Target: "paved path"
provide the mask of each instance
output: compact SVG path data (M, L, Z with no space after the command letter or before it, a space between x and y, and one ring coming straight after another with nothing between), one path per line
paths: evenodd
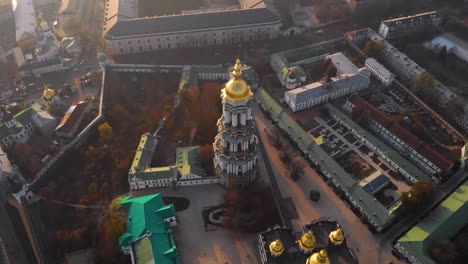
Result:
M254 117L259 129L259 134L272 165L276 180L284 198L291 197L297 210L298 215L298 219L291 220L293 227L296 231L304 225L315 219L322 217L330 217L337 220L344 229L348 237L348 245L356 254L361 263L385 263L389 261L396 263L400 263L390 254L391 246L389 243L381 244L377 236L374 236L345 204L318 175L309 165L305 167L303 176L296 182L292 181L285 173L287 169L281 161L279 157L281 150L276 149L270 142L266 133L263 128L266 128L272 132L275 128L269 120L265 118L257 105L254 108ZM321 193L321 198L319 202L311 202L308 197L310 189L319 189Z

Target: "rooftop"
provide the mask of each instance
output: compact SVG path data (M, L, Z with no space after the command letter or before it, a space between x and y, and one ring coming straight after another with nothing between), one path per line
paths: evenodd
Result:
M433 264L437 263L430 257L430 252L431 244L436 241L449 240L453 238L458 232L468 224L468 218L466 217L468 214L468 180L463 183L463 184L436 207L415 226L398 239L397 243L405 250L421 262L427 264Z
M391 19L385 20L381 22L388 25L390 25L400 23L408 21L412 21L417 19L421 20L429 18L434 18L439 17L439 16L436 11L432 11L430 12L426 12L409 16L407 16Z
M285 96L290 98L296 105L302 103L309 101L312 98L317 98L332 92L343 89L348 88L357 84L362 83L369 82L370 72L367 68L360 68L356 74L343 74L336 78L332 78L331 82L324 84L320 82L316 82L308 84L304 86L285 92Z
M370 118L371 118L380 124L409 146L419 153L442 170L441 174L447 173L454 164L454 162L448 159L444 156L438 152L429 145L425 143L406 129L397 123L393 121L390 117L385 114L360 97L354 97L350 100L355 106L369 114Z
M363 210L368 213L368 217L379 226L385 226L387 222L391 221L393 217L372 195L368 193L356 182L354 178L350 175L318 145L317 145L312 137L287 113L280 106L265 90L259 89L256 94L257 98L267 111L269 111L272 117L278 120L292 139L300 143L300 147L303 148L309 157L313 157L320 166L321 170L331 175L338 183Z
M134 159L129 171L129 181L134 180L144 180L167 179L178 179L179 177L182 179L189 174L194 174L198 176L206 176L206 173L200 165L199 158L198 159L200 148L197 146L178 148L176 150L176 164L171 166L157 167L150 167L152 159L158 143L158 138L146 132L141 138L135 154Z
M416 179L420 181L430 181L430 178L423 172L387 145L361 127L340 111L333 106L327 103L327 109L337 116L341 120L345 122L352 128L357 131L358 134L362 136L367 140L373 145L375 146L390 159L401 168L405 170L409 174Z
M119 246L124 247L133 245L135 251L136 263L153 263L168 264L179 263L179 258L172 231L169 223L165 222L165 219L175 217L175 209L173 205L163 205L162 195L160 193L136 198L125 198L121 201L121 205L127 210L127 231L119 239Z
M11 128L7 128L3 122L0 123L0 140L12 134L15 134L19 132L19 130L23 129L24 127L25 126L33 121L34 115L44 115L45 119L46 118L54 119L46 112L46 109L37 103L33 103L29 108L27 108L20 112L14 115L14 117L17 121L15 126Z
M330 59L332 63L336 68L337 70L343 74L355 74L359 72L359 70L343 53L339 52L339 53L332 54L327 56L327 59Z
M70 133L68 132L72 131L75 126L79 125L78 123L88 107L89 103L88 101L78 101L73 103L69 109L65 112L64 116L54 131L64 133Z
M113 24L109 21L104 31L107 37L112 38L116 38L130 36L154 34L162 34L172 32L177 32L192 31L231 27L240 27L255 24L267 24L279 22L281 20L267 8L256 8L254 9L245 9L222 11L207 13L203 13L183 15L176 15L145 18L139 18L117 21Z
M390 56L400 61L401 64L404 64L406 69L415 73L415 77L416 76L425 72L427 71L412 60L405 54L400 51L395 47L387 41L383 39L383 37L379 35L379 34L372 30L368 29L368 36L370 40L377 41L383 41L384 45L384 49L386 53L386 56Z

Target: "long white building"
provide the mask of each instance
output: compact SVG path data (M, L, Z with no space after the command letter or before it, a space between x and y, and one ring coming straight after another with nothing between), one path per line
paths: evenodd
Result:
M433 12L427 12L409 16L392 19L386 20L381 22L379 29L379 34L385 38L389 39L410 34L429 26L438 26L442 19L434 10Z
M359 69L341 53L338 53L327 56L331 61L337 70L336 76L331 78L331 81L327 83L320 82L316 82L285 92L284 97L285 101L294 112L309 108L336 98L362 90L367 88L369 84L371 72L368 69L364 68Z
M419 75L427 72L424 68L420 67L417 63L412 60L404 53L399 50L387 41L380 35L372 30L368 30L368 39L377 42L382 41L383 43L382 58L387 64L391 70L395 72L401 77L409 82L413 82Z
M279 36L281 22L280 18L267 8L241 9L213 11L202 13L191 13L177 15L142 18L137 18L137 1L124 2L120 0L107 0L106 5L106 10L103 33L106 45L111 54L123 54L145 52L157 50L209 46L237 43L259 40L273 39Z
M16 37L16 41L18 45L23 49L27 48L33 45L37 42L37 37L36 28L38 24L35 7L32 0L16 0L17 4L14 13L15 17Z
M384 66L377 61L376 59L372 58L367 58L365 62L365 67L370 70L373 76L384 84L384 85L388 86L394 81L395 77L395 75L391 72Z

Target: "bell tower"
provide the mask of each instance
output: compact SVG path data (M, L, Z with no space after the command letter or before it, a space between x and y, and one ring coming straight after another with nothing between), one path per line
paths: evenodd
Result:
M214 161L215 172L220 178L220 183L228 188L235 187L243 188L249 185L254 181L256 176L257 148L258 140L255 134L255 123L252 117L253 94L247 82L241 78L242 66L238 58L232 70L232 77L224 86L221 93L221 98L223 106L223 114L217 123L218 128L218 132L213 144L215 154Z

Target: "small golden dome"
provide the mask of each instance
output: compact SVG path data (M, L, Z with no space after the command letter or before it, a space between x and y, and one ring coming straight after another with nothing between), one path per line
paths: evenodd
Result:
M345 238L343 232L341 228L339 228L336 230L331 232L329 235L330 242L335 245L341 245L343 242Z
M225 99L234 103L241 101L245 101L253 95L247 82L240 77L242 72L242 66L239 59L237 59L232 71L233 78L226 83L223 91L223 95Z
M272 255L276 257L281 255L284 251L284 247L282 243L282 242L278 239L274 241L269 245L270 252Z
M330 264L327 251L324 249L323 249L318 252L313 254L307 259L306 264Z
M316 246L316 239L312 231L310 230L309 230L301 236L300 240L297 241L298 244L302 251L309 253L313 251Z
M56 94L55 90L51 88L48 88L43 91L43 98L47 101L51 100L55 95Z

